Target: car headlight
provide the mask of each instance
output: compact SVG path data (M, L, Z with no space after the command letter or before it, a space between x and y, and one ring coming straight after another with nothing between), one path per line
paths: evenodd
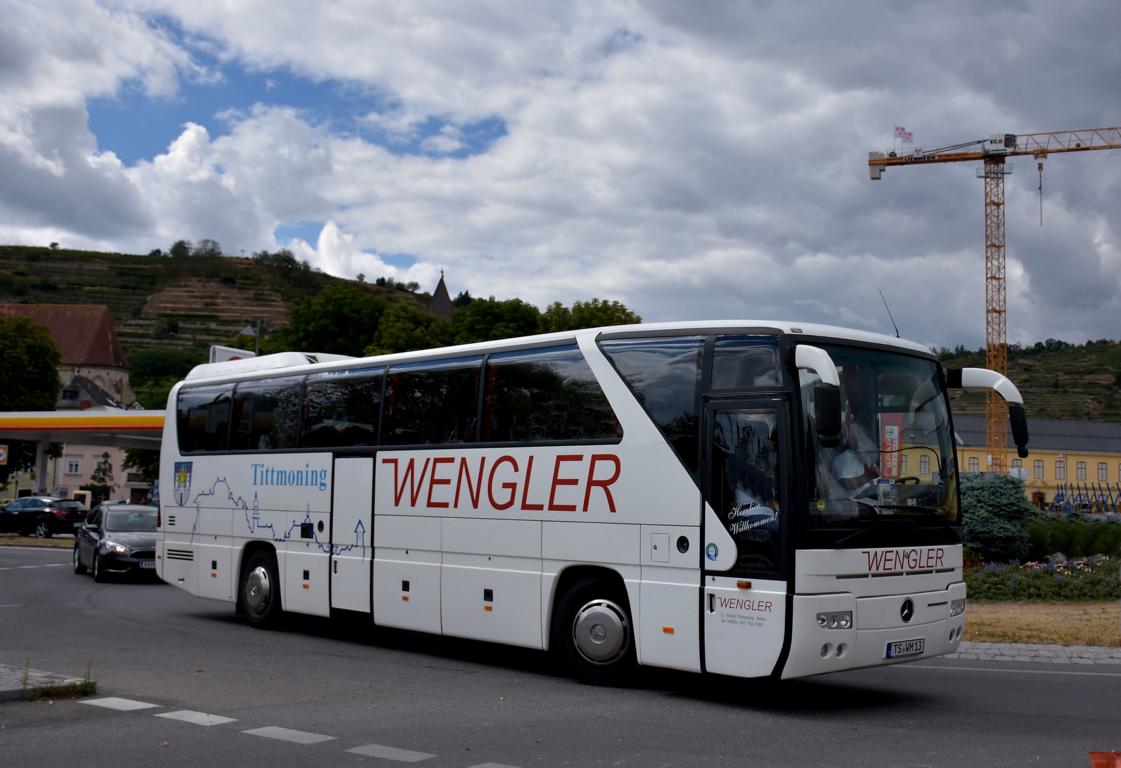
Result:
M952 600L950 606L950 617L955 617L963 614L965 610L966 599L964 598Z
M852 627L852 611L842 611L840 612L824 612L816 614L816 619L819 627L825 629L848 629Z
M129 550L126 546L113 542L105 542L105 547L107 552L112 554L125 555L129 554Z

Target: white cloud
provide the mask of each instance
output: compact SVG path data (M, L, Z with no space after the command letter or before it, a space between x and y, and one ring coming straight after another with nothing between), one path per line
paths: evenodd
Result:
M894 168L875 184L867 176L865 152L890 144L893 125L905 124L925 147L997 132L1110 124L1120 113L1121 50L1110 37L1121 21L1121 7L1106 0L1073 0L1058 10L1043 0L1005 5L758 4L602 3L447 3L374 4L352 0L316 5L255 1L222 6L174 0L137 0L110 7L74 2L62 12L0 2L13 20L0 35L0 135L0 238L145 250L182 238L217 238L229 252L287 246L325 272L418 282L429 290L443 267L453 292L523 298L535 304L601 297L619 299L650 320L728 316L802 318L891 331L877 291L883 290L903 334L936 345L983 342L982 188L969 167ZM1048 158L1044 189L1046 227L1039 229L1034 160L1018 161L1007 185L1009 340L1121 337L1121 236L1115 215L1121 152ZM227 133L210 136L200 113L163 153L129 166L99 149L83 117L85 100L137 86L156 99L174 93L181 81L210 82L220 75L198 62L213 56L235 69L267 74L266 100L294 73L325 88L344 84L353 99L370 101L366 117L348 127L319 114L313 101L294 107L267 103L222 114ZM278 224L326 221L315 244L274 240ZM506 133L481 149L473 145L468 125L499 119ZM406 145L428 154L396 154Z

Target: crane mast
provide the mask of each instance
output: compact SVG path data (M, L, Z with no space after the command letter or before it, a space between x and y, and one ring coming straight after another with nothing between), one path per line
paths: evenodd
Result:
M1121 149L1121 127L1102 128L1022 134L994 134L988 138L930 150L917 149L907 154L869 152L868 164L871 180L879 180L887 167L970 161L983 161L977 175L984 181L986 332L986 366L1002 374L1007 374L1007 326L1005 216L1005 177L1011 170L1006 163L1006 157L1030 155L1040 161L1052 154L1096 150ZM986 443L991 471L1003 473L1007 471L1007 410L1003 399L994 392L988 392L986 408Z

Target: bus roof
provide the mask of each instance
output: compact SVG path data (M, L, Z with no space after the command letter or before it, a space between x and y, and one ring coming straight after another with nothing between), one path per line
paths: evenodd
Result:
M886 335L830 325L781 321L741 319L698 321L646 323L601 327L495 340L368 357L351 357L344 355L319 353L287 352L222 362L199 364L187 374L185 381L222 379L266 371L298 373L302 369L313 367L317 370L341 369L366 364L378 366L446 357L488 353L498 349L507 350L572 342L581 337L701 332L770 331L790 335L801 335L893 347L913 353L931 356L930 349L915 342Z

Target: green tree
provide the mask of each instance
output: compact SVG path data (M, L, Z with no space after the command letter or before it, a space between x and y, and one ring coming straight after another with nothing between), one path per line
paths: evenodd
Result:
M345 283L325 289L312 298L299 303L290 313L288 325L283 328L265 345L265 351L296 350L300 351L360 355L375 342L381 316L386 309L386 302L364 288L352 283Z
M218 258L224 255L220 245L217 241L209 238L204 238L197 243L191 250L191 256L198 258Z
M108 452L104 452L98 460L97 465L90 476L90 483L81 486L81 490L89 490L92 495L91 503L97 503L111 497L116 487L112 464Z
M189 257L192 249L189 241L181 239L175 242L169 249L169 254L172 258L179 259L183 259Z
M160 451L152 449L126 449L124 459L122 463L122 469L133 469L140 472L145 482L150 483L154 482L159 476Z
M207 362L207 352L200 349L167 348L169 349L138 349L129 353L130 373L130 383L141 406L147 409L161 409L165 407L170 389L196 365Z
M966 547L981 554L986 560L1003 562L1022 559L1029 553L1029 528L1042 514L1026 499L1023 480L999 474L964 474L961 479L961 495L963 518L963 538Z
M383 354L433 348L447 344L450 337L450 326L446 321L410 305L404 304L393 304L382 314L374 343L364 350L367 355Z
M586 302L576 301L570 309L559 302L555 302L547 307L542 316L541 331L546 332L554 332L606 326L640 323L642 318L619 302L594 298Z
M54 409L61 387L57 369L61 357L47 329L26 318L14 317L0 317L0 379L0 411L42 411ZM7 488L11 474L33 467L35 460L35 443L11 440L8 444L8 463L0 467L0 489Z
M486 299L477 299L457 310L452 319L451 324L452 341L459 344L530 335L538 332L540 320L540 313L536 308L518 299L499 301L492 297Z

